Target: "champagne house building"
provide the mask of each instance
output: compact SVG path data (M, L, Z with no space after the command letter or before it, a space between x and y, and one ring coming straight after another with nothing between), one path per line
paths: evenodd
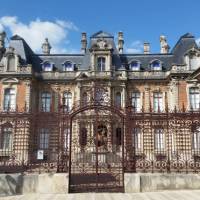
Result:
M150 52L150 43L144 43L144 52L140 54L128 54L123 52L124 41L122 32L118 32L117 45L112 35L103 31L99 31L88 38L85 32L81 35L81 54L50 54L51 47L47 38L42 45L42 54L37 54L33 52L24 39L17 35L11 37L8 47L4 46L5 33L0 33L0 169L0 173L11 172L65 172L69 173L69 192L92 191L124 191L124 174L128 172L132 173L143 172L185 172L200 172L200 86L200 51L193 35L187 33L180 38L171 51L165 36L160 36L160 53L155 54Z

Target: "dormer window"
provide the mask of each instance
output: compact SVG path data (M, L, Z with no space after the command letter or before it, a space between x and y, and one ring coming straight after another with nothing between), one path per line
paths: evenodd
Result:
M47 61L43 63L43 71L44 71L48 72L53 70L53 64Z
M138 61L133 61L131 62L129 68L130 66L130 70L135 71L139 71L140 69L140 62Z
M11 72L15 71L16 67L15 60L15 56L13 55L11 55L7 57L7 71Z
M64 63L63 66L63 70L66 71L73 71L74 69L74 67L72 63L68 61Z
M105 71L105 63L106 61L105 57L98 57L97 62L97 70L100 71Z
M151 64L151 70L157 71L161 70L162 65L160 61L158 60L154 60Z

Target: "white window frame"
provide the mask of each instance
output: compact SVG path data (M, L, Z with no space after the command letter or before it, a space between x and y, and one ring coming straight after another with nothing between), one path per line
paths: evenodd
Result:
M192 149L196 151L200 152L200 127L198 127L195 131L194 133L193 131L192 138Z
M53 64L50 62L49 61L45 61L42 65L42 68L44 72L49 72L53 71ZM48 64L49 66L48 67L44 65Z
M63 97L64 101L63 104L66 112L70 112L71 111L73 102L72 101L72 93L69 91L63 93Z
M140 69L140 62L138 61L132 61L129 65L130 70L135 71L139 71ZM136 64L138 65L133 67L134 66L132 66L133 63Z
M64 128L64 148L65 150L69 150L70 140L70 128L66 128L65 130Z
M16 89L14 88L5 88L4 91L4 96L3 107L4 111L15 111L16 109ZM7 94L7 91L9 91L9 94Z
M50 92L42 92L41 95L41 111L44 112L50 112L51 110L51 108L52 96Z
M156 128L155 130L154 128L154 147L156 151L161 151L162 153L165 149L165 136L164 129L160 128Z
M190 109L193 110L198 110L200 107L200 89L197 87L192 87L190 88L189 89L189 95Z
M132 134L132 141L136 151L141 151L143 148L143 144L142 140L143 142L143 137L141 128L137 127L135 127L134 129L133 127Z
M136 91L137 92L132 92L131 97L131 102L135 112L140 112L141 110L141 93Z
M162 69L162 64L160 60L153 60L151 63L151 70L156 71L161 71ZM156 66L154 66L155 62L159 63L159 66L154 67Z
M13 131L12 127L2 127L1 140L2 140L1 145L1 149L6 150L12 150L13 140Z
M162 112L164 110L163 93L161 92L154 92L153 95L153 108L154 112Z
M63 62L63 71L74 71L74 66L72 62L68 61L67 60L64 64ZM68 65L67 66L67 64L68 64ZM70 67L69 68L69 66L70 66Z
M43 150L41 149L47 149L49 148L49 144L50 134L49 129L45 128L41 128L39 131L39 149Z
M101 56L102 57L97 57L97 71L101 72L106 71L106 58Z

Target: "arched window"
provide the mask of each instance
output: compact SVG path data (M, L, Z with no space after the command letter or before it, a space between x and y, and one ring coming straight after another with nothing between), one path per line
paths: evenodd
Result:
M50 112L51 108L51 94L48 92L43 92L41 95L41 111L46 112Z
M115 105L120 108L122 104L121 92L117 92L115 96Z
M106 59L103 57L98 57L97 62L97 70L100 71L105 71L105 65Z
M13 130L11 125L7 126L2 126L2 130L0 139L1 143L0 144L0 148L6 150L4 149L8 150L12 150L13 139L13 135L12 130Z
M154 60L151 64L151 70L153 70L157 71L161 70L161 68L162 66L160 61L158 60Z
M43 63L43 71L47 71L48 73L48 71L52 71L53 67L53 64L47 61Z
M13 110L13 112L16 108L16 93L15 89L11 88L7 88L6 90L5 88L4 95L4 109L5 111L9 111Z
M197 87L193 87L189 89L189 95L190 105L190 109L195 110L199 109L200 107L200 89Z
M70 112L72 108L72 93L70 92L65 92L63 95L63 104L66 112Z
M141 70L140 69L140 62L136 61L132 61L130 65L130 70L137 71Z
M8 57L7 60L7 71L11 72L15 71L16 68L15 63L15 57L12 55Z
M74 70L73 65L71 62L68 61L64 63L63 66L63 70L66 71L73 71Z
M87 129L84 127L83 126L80 130L79 143L81 147L83 147L87 145Z

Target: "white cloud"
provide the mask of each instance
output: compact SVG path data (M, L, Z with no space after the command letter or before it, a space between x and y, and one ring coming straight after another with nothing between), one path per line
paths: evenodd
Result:
M63 47L63 44L69 43L68 35L69 31L78 31L78 28L72 23L74 22L59 20L54 21L56 22L48 21L43 21L39 19L37 19L33 21L31 21L27 24L20 22L19 19L15 16L5 16L0 18L0 30L7 29L11 32L12 35L18 34L20 36L26 40L26 41L35 52L40 52L41 50L41 46L44 41L45 38L48 38L50 43L52 47L52 53L64 53L68 52L66 48Z
M143 43L141 41L137 40L133 42L129 45L131 46L125 47L125 52L128 53L142 53L143 49Z

